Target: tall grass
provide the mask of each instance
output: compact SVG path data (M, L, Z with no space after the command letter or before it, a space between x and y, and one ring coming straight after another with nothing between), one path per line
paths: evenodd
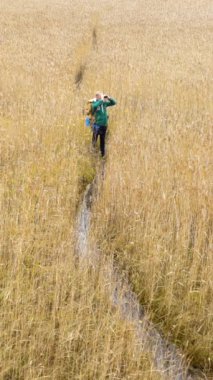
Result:
M104 278L104 265L97 269L93 269L79 266L75 256L75 222L79 203L86 184L94 178L95 166L89 151L90 133L84 129L81 116L83 104L98 83L93 80L92 90L87 75L94 79L95 69L89 67L92 50L98 42L98 22L90 4L84 4L84 13L79 2L33 1L28 4L21 0L17 2L11 1L0 5L1 41L1 114L0 118L1 134L1 184L0 191L1 213L0 317L1 323L0 377L5 380L14 379L124 379L159 379L161 375L155 372L149 355L138 348L138 341L132 324L123 320L116 309L112 307L106 290L107 284ZM79 84L75 79L82 64L86 68Z
M208 2L177 2L175 6L170 0L166 6L153 1L148 5L143 4L141 12L136 15L132 8L128 15L122 14L122 21L114 26L110 56L115 55L115 71L119 66L121 70L113 74L119 84L118 107L116 114L112 119L105 180L93 211L93 224L92 231L96 234L101 251L114 256L128 276L142 303L145 303L152 317L169 339L181 347L194 365L211 372L213 360L213 348L212 344L213 326L212 280L213 276L212 239L212 120L212 93L210 83L212 49L210 43L212 33L209 25ZM126 34L127 22L132 25L132 32ZM110 34L108 29L104 38ZM135 7L139 6L139 2L135 2ZM122 52L120 46L125 46Z
M104 275L104 265L97 269L80 267L75 259L75 220L82 191L95 175L95 161L89 152L90 134L82 125L82 107L96 90L102 90L118 99L118 107L110 112L110 126L105 179L93 208L92 238L99 243L103 253L114 256L129 276L135 290L150 311L153 318L170 338L182 346L194 364L208 369L212 368L212 259L210 252L212 241L211 177L211 149L212 135L210 120L212 100L209 78L211 71L211 33L209 13L210 0L187 1L147 2L141 0L116 2L110 0L100 6L98 1L32 1L27 4L21 0L1 3L0 12L2 58L0 62L1 138L1 266L0 272L1 294L1 341L0 376L5 379L159 379L162 374L155 372L148 353L138 350L138 344L132 324L124 321L109 302Z

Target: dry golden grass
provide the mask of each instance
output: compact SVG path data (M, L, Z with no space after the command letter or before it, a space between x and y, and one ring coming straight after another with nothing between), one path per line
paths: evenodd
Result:
M161 374L155 372L148 354L139 352L133 327L122 319L112 307L107 296L103 268L92 270L79 267L74 258L74 235L76 212L83 189L94 176L94 160L89 153L89 132L83 127L81 113L86 100L98 89L106 92L118 99L118 108L110 112L111 128L105 179L93 211L94 215L92 233L104 252L114 255L127 273L142 301L148 305L153 317L170 337L181 345L194 363L209 369L212 365L212 257L210 253L212 220L210 179L211 173L211 113L212 97L210 89L211 51L210 0L152 2L109 0L100 7L100 1L34 0L27 4L22 0L0 3L1 47L0 75L1 179L1 270L0 274L1 294L1 342L0 377L5 380L14 379L160 379Z
M142 302L146 304L152 317L167 336L181 346L193 364L212 371L213 355L213 321L212 284L213 272L212 239L212 92L211 84L212 66L212 38L210 1L182 2L152 2L146 5L137 1L131 4L127 14L121 12L120 22L113 24L113 19L105 21L111 23L111 28L106 26L106 33L102 43L109 37L112 43L109 55L115 57L115 73L110 69L119 87L117 114L112 119L105 180L100 189L100 193L94 209L93 227L102 250L115 257L128 275Z
M1 107L0 111L1 143L1 181L0 194L1 212L0 317L1 323L0 378L4 380L39 379L133 379L158 380L161 375L156 373L148 354L138 349L138 343L133 326L128 322L124 321L111 304L106 291L106 281L103 276L103 266L96 270L79 266L74 256L75 244L75 222L79 201L86 184L94 178L94 164L89 152L90 133L82 125L82 107L99 82L94 80L91 87L91 78L95 78L95 67L89 68L91 57L96 48L98 28L98 16L94 11L94 4L65 1L32 1L28 4L21 0L0 3L1 47L0 76L1 86L0 93ZM83 71L82 83L75 83L82 66L88 70L89 78Z

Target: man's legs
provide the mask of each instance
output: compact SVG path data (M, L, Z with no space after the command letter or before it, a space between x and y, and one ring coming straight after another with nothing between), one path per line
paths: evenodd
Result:
M100 148L102 157L104 157L105 153L105 139L107 127L106 126L102 126L99 128L100 142Z
M93 128L92 142L92 146L95 147L97 141L98 135L98 129L99 129L97 125L94 124L92 128Z

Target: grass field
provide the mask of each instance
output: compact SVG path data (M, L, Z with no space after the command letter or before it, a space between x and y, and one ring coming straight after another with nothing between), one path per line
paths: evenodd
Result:
M212 91L211 85L212 59L210 16L209 2L168 2L152 2L136 14L129 12L127 17L131 26L131 33L125 33L126 21L124 14L114 39L120 43L116 50L122 69L120 103L111 127L106 179L101 189L97 204L94 210L94 223L93 227L102 250L114 256L127 274L142 302L146 304L151 316L168 337L182 347L194 365L211 371L213 356L213 325L212 280L213 276L212 235ZM118 54L119 47L126 44L127 48ZM121 65L128 59L127 67Z
M139 352L133 326L122 318L110 303L106 293L104 266L93 270L79 267L75 259L75 221L83 190L94 177L96 158L90 151L90 134L83 124L82 109L87 99L93 97L96 90L107 92L118 100L118 106L110 112L110 128L107 147L106 176L94 205L91 237L97 241L104 255L113 257L127 275L132 285L153 319L170 339L182 347L191 362L207 372L212 370L213 305L212 300L212 190L211 186L212 170L212 46L211 2L207 0L186 1L128 0L119 1L33 0L27 3L23 1L3 0L0 5L0 79L1 183L0 187L1 221L0 305L1 323L0 377L4 380L35 379L127 379L160 380L162 374L156 373L148 352Z

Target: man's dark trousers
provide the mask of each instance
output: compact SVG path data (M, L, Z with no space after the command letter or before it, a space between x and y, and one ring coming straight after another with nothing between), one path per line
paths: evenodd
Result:
M107 128L107 126L100 126L96 124L94 124L93 129L93 137L92 139L93 147L97 141L98 137L99 135L100 137L100 147L102 158L105 154L105 139Z

